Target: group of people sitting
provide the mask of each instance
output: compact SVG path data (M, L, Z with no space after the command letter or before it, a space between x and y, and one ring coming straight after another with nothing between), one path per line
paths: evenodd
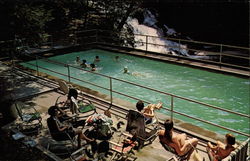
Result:
M181 156L187 155L187 158L191 158L190 157L196 148L196 147L198 143L198 139L194 138L190 138L188 139L185 133L179 134L174 132L173 129L173 121L167 119L164 124L164 130L160 130L158 133L161 144L165 144L173 148L178 155ZM207 151L210 161L219 161L225 158L234 150L235 150L235 137L231 134L226 134L225 137L225 143L223 143L219 141L217 141L216 145L211 144L213 143L208 142L207 147Z
M75 123L75 127L68 124L65 118L65 113L60 107L56 106L52 106L48 109L48 113L50 116L47 120L48 127L53 138L57 140L62 140L67 139L68 135L73 138L73 137L77 136L78 148L82 147L81 146L81 140L84 140L93 145L96 144L95 139L91 137L86 136L83 131L77 128L79 126L84 126L86 121L87 120L81 120ZM184 156L190 157L196 148L198 144L198 138L188 138L186 134L184 133L181 134L174 132L174 124L172 120L168 119L164 123L164 129L158 130L157 134L162 145L166 145L174 149L175 153L180 156ZM231 134L226 134L225 144L219 141L214 146L212 143L208 142L207 146L207 150L209 157L211 161L217 161L221 160L229 155L235 148L234 143L235 145L235 137ZM136 110L144 116L145 125L152 123L155 116L155 110L161 109L163 104L160 102L156 104L150 104L145 107L143 101L138 101L136 105ZM72 100L69 98L73 97L77 98L77 93L73 92L68 96L68 100Z
M179 134L179 133L174 132L174 124L172 120L168 119L164 122L164 129L158 130L158 134L160 142L163 146L165 144L173 149L177 155L182 156L186 155L189 159L192 154L196 148L198 144L198 139L196 138L188 138L186 134L184 133ZM211 161L219 161L227 157L234 149L235 151L235 137L231 134L226 134L225 137L225 143L223 143L219 141L217 141L216 145L211 144L213 143L208 142L207 147L207 152ZM152 118L154 117L154 110L162 108L162 103L155 104L151 104L145 107L144 108L144 104L142 101L138 101L136 105L137 110L143 114L145 118L145 123L148 124L152 122Z
M112 137L111 129L106 127L112 124L112 120L107 116L103 114L94 114L83 118L79 117L78 119L71 117L67 110L70 109L70 111L73 115L73 117L75 113L78 117L79 116L76 112L77 109L73 110L74 106L74 101L77 101L78 96L78 92L75 88L70 88L68 94L66 102L55 103L57 104L48 108L48 113L50 117L47 119L47 123L50 134L54 140L58 141L73 140L73 138L77 138L77 149L81 148L83 139L88 145L92 146L89 152L88 156L93 158L95 154L102 153L108 154L109 149L109 144L108 140ZM84 128L87 124L89 128ZM79 103L83 100L78 100Z
M93 71L96 71L96 65L95 64L99 62L100 62L100 60L99 56L96 56L93 62L94 63L87 63L87 60L83 59L81 63L80 58L79 56L76 57L76 61L79 65L80 64L81 67L84 68L90 68L92 72Z

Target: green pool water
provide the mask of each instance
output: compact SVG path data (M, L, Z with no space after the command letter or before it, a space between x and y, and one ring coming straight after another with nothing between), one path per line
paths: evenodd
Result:
M80 65L76 63L76 57L79 56L81 60L86 59L88 63L92 63L96 55L100 56L101 61L97 63L97 69L96 73L98 73L128 81L176 95L185 97L233 111L245 114L249 114L250 100L250 80L237 77L181 66L170 64L164 62L132 56L124 54L111 52L100 50L87 50L89 51L76 52L58 56L52 57L49 59L71 65L76 67L80 67ZM202 119L239 131L247 133L250 133L249 125L250 121L249 119L225 112L199 105L175 98L174 101L174 110ZM113 80L112 85L113 90L117 91L154 103L161 101L163 102L165 107L170 107L170 97L165 95L161 94L125 83L119 81ZM74 68L70 68L70 75L85 81L89 81L98 85L109 88L110 84L109 79L84 71L79 70ZM222 134L228 133L228 131L197 121L175 114L174 117ZM67 74L68 72L68 68L61 65L49 63L40 59L37 65L59 72ZM78 84L101 92L109 95L109 91L72 79L71 81ZM38 70L63 79L68 80L68 78L45 70L40 69ZM112 97L116 97L130 101L135 103L137 101L114 93ZM128 67L130 74L123 74L123 68ZM169 116L169 112L162 110L159 111ZM36 69L30 65L23 63L24 66ZM118 61L115 61L115 56L119 56ZM36 64L35 60L28 63ZM242 137L235 134L238 138L242 139Z

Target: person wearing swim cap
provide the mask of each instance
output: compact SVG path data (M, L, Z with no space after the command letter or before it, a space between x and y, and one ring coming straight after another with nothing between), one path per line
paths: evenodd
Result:
M130 74L130 72L129 72L127 67L124 67L124 69L123 73L126 74Z

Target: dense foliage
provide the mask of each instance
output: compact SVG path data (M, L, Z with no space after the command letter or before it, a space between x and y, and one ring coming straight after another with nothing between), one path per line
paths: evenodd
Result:
M22 0L2 0L0 3L1 14L0 19L2 23L1 27L1 40L12 40L17 37L26 38L33 42L39 43L48 39L48 34L53 34L61 32L89 29L101 29L121 32L128 17L132 15L141 6L142 0L104 0L48 0L44 1Z

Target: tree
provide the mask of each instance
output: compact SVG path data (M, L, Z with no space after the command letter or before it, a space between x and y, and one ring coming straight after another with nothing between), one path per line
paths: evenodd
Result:
M47 23L54 19L51 15L52 10L47 10L44 6L43 4L27 3L16 3L14 7L15 8L14 13L15 18L14 23L14 27L15 33L16 35L20 35L20 37L24 37L28 40L30 40L30 43L34 43L38 44L42 42L46 41L48 36L46 32Z

